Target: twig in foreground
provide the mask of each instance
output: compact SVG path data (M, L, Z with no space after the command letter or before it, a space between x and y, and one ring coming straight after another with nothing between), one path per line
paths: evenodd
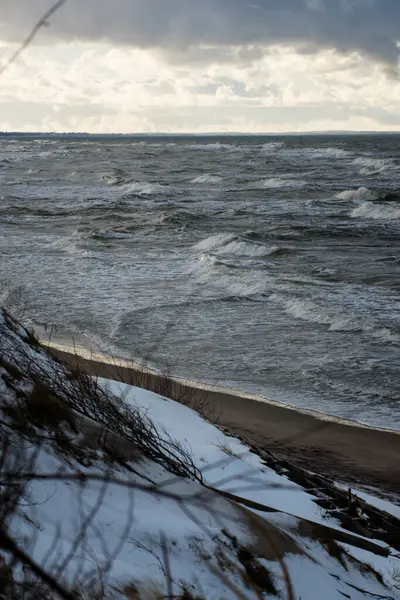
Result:
M41 28L48 25L48 20L55 12L59 10L66 0L58 0L41 18L35 25L25 40L15 51L4 65L0 67L0 76L4 73L9 66L17 60L22 53L31 43Z

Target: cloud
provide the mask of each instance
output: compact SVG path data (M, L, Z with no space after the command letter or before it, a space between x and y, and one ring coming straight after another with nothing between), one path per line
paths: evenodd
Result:
M251 52L257 53L257 48L278 44L291 45L306 53L314 52L321 48L334 48L340 51L365 53L392 66L398 62L398 49L395 44L400 40L400 0L392 0L84 0L67 0L66 4L52 19L51 27L41 33L41 41L48 39L102 41L142 48L160 48L171 60L199 62L232 61L239 59L235 48L250 46L249 54L241 59L251 60ZM21 40L34 23L51 5L51 0L2 0L0 20L0 38L15 41Z
M184 65L164 61L157 51L105 44L61 43L51 47L34 45L2 76L0 90L0 130L119 132L213 132L217 131L270 132L339 129L400 130L400 81L390 79L382 66L372 60L362 59L355 53L347 56L331 50L322 50L316 55L300 54L289 47L271 46L267 53L249 63L241 62Z

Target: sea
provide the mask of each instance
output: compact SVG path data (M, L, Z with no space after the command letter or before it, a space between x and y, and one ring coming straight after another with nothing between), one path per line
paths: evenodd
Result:
M170 374L254 394L304 410L319 412L379 427L400 430L400 135L202 136L168 136L0 135L0 301L11 308L22 307L25 322L46 328L57 340L72 340L114 356L141 361Z

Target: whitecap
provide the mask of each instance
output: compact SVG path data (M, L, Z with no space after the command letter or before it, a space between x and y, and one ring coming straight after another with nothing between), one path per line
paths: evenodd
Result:
M226 150L234 152L242 151L244 149L240 146L237 146L233 144L229 144L218 142L209 142L211 143L199 144L192 144L188 146L191 149L198 150L211 151Z
M200 175L192 180L193 185L194 184L204 184L208 183L212 184L220 182L222 179L222 177L216 175L206 174L202 174L204 175Z
M68 254L74 255L78 255L85 258L89 258L94 256L94 253L83 248L79 246L78 242L79 240L79 235L76 233L69 237L60 237L49 243L45 244L45 248L52 251L59 251L64 252Z
M233 240L225 245L218 251L217 255L219 256L230 255L252 257L257 257L270 256L276 253L280 250L278 246L267 246L253 243L242 240Z
M399 341L400 337L389 329L380 327L371 319L367 319L361 318L355 314L338 310L333 310L322 307L311 301L298 298L289 298L277 293L273 293L269 298L270 301L280 304L284 309L286 313L293 317L304 321L328 326L328 331L335 332L363 332L375 338L380 338L382 341L393 342Z
M145 182L133 182L121 186L123 196L134 195L143 196L151 195L155 195L161 193L167 189L166 186L161 185L161 184Z
M274 142L269 142L262 145L261 150L264 153L272 153L283 148L285 146L284 142L276 141L272 141Z
M124 178L120 176L115 176L105 175L102 178L108 185L112 186L116 186L121 185L127 183L125 179Z
M359 187L361 188L350 190L346 190L336 194L335 198L348 201L374 200L379 197L377 193L365 187Z
M395 165L392 159L382 158L361 157L354 159L353 164L356 166L362 168L358 171L362 175L371 175L376 174L395 168Z
M263 189L269 189L290 188L298 188L306 186L306 182L302 180L296 180L277 178L270 178L268 179L264 179L257 182L256 186Z
M212 250L218 247L221 247L237 238L234 234L217 234L199 242L193 246L194 249L206 251L208 250Z
M266 279L264 275L260 276L258 272L244 272L240 270L240 275L234 275L235 269L229 269L228 267L233 265L226 264L216 256L205 253L189 267L188 274L196 278L199 283L210 285L214 288L219 290L223 289L225 294L232 296L247 298L257 294L264 293Z
M289 149L285 152L290 155L300 156L310 160L315 159L344 159L349 157L350 152L340 148L336 147L326 147L312 148L306 147L304 148L297 148Z
M400 219L400 208L392 205L376 204L369 202L365 202L352 211L351 216L353 219L358 217L375 220L393 220Z

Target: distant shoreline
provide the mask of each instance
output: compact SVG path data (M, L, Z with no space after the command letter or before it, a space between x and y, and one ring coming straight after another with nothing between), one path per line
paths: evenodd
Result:
M238 437L244 437L266 450L271 450L313 471L353 484L377 487L390 493L397 490L400 479L400 431L377 429L354 422L341 420L321 414L302 412L294 408L238 392L178 379L172 379L129 362L83 351L74 353L70 348L53 345L49 348L57 358L94 376L118 380L130 384L157 390L169 389L172 397L176 399L183 395L189 397L193 406L201 402L208 418Z
M9 131L0 131L0 138L14 137L23 138L35 138L39 136L44 139L49 138L79 138L88 137L96 139L107 138L145 138L149 139L156 138L215 138L228 137L237 138L244 137L248 138L283 137L307 137L362 136L400 136L400 131L374 131L328 130L326 131L310 131L264 132L255 133L247 132L211 132L203 133L183 132L179 133L163 132L153 133L149 132L135 133L110 133L68 132L31 132Z

